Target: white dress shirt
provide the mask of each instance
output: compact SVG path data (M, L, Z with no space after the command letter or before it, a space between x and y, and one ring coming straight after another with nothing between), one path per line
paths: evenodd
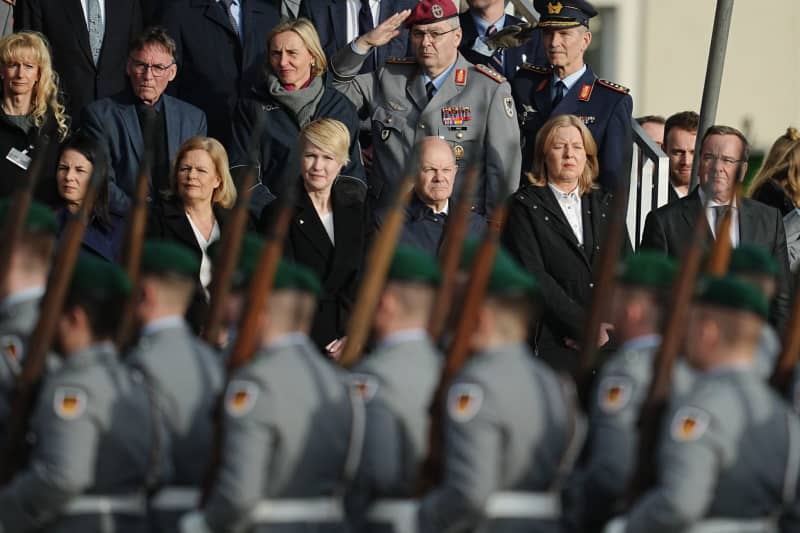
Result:
M361 6L361 0L347 0L346 5L346 23L347 41L352 42L355 38L359 37L359 30L358 17ZM380 0L369 0L369 3L373 19L373 27L380 25Z
M581 245L583 245L583 227L581 203L581 199L577 186L570 192L566 194L552 184L548 183L548 185L552 191L576 238Z
M719 206L728 206L728 203L719 203L712 199L706 201L707 197L702 187L698 187L698 191L702 205L705 205L706 217L713 236L716 240L716 229L717 223L716 216L716 212L712 207ZM732 218L730 229L730 236L733 249L739 246L739 222L738 203L736 200L733 207Z
M186 215L202 253L200 272L199 276L201 284L206 292L208 297L207 288L210 283L212 275L212 264L207 252L207 249L210 244L220 238L220 228L217 222L215 221L209 238L206 240L201 231L195 225L188 213Z

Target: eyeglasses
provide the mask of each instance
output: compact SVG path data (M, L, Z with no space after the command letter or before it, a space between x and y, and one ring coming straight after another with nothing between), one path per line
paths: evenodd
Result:
M167 71L175 62L165 65L161 64L150 64L131 59L133 70L136 74L141 75L145 74L149 68L151 71L154 77L160 77L164 75Z
M704 164L709 165L714 163L717 161L721 161L724 167L732 167L737 164L743 162L743 160L739 160L728 157L719 157L712 154L703 154L701 159Z
M425 36L429 36L433 42L437 42L445 35L450 33L454 31L459 28L454 28L447 31L433 31L413 30L410 32L412 37L419 40L424 40Z

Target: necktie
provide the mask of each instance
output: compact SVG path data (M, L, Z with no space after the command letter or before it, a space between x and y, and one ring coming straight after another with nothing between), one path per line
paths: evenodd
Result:
M490 66L499 73L503 72L503 49L496 49L491 57ZM497 32L497 28L493 25L487 29L486 34L487 38L491 36Z
M712 206L715 215L714 219L715 225L715 238L718 237L718 234L725 216L730 206L724 205Z
M369 0L361 0L360 4L361 4L358 14L359 35L363 35L374 29L373 14L369 4Z
M89 35L89 42L94 64L97 65L102 47L104 32L104 26L100 7L99 0L88 0L87 5L87 27Z
M240 38L239 26L235 18L232 14L231 7L234 0L220 0L220 4L222 5L226 15L232 28L236 35Z
M426 90L428 101L430 101L433 97L436 91L434 83L432 81L428 81L426 84Z
M555 86L555 96L552 104L552 108L555 109L562 100L566 91L565 85L562 81L558 81Z

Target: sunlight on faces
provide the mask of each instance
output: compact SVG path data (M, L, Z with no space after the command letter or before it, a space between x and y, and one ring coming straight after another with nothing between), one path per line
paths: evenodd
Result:
M691 177L696 139L697 134L681 128L672 128L665 140L665 152L669 158L669 168L670 180L673 184L680 185L689 185Z
M130 80L132 90L141 101L149 105L155 104L166 89L168 84L176 77L177 67L171 54L162 46L155 44L146 44L142 49L132 52L127 63L126 72ZM157 75L157 71L166 66L163 74Z
M40 69L33 50L19 49L14 55L13 60L2 63L2 75L4 95L22 95L31 94L40 77Z
M204 150L188 150L182 157L178 165L177 178L178 194L185 204L207 203L211 204L214 192L221 184L221 179L209 154Z
M732 196L739 172L746 172L747 162L738 162L743 158L744 146L740 138L734 135L724 134L726 135L709 135L703 144L701 154L701 160L698 173L700 182L711 197L718 202L728 202Z
M309 141L303 138L301 151L302 155L301 164L301 172L305 188L307 192L321 192L330 191L334 181L343 167L342 163L333 152L328 151L318 147Z
M574 27L575 28L553 30L545 29L542 34L543 45L550 63L559 71L567 75L575 72L583 66L583 56L591 41L592 35L584 26Z
M282 84L298 88L303 86L311 76L311 69L314 62L313 56L299 35L293 31L286 31L273 36L269 45L269 59L270 67Z
M578 185L578 181L584 170L587 158L581 132L575 127L560 127L556 129L549 147L545 153L545 160L547 171L548 181L552 183L565 192L570 192Z
M429 75L436 76L440 74L447 68L455 62L458 54L458 49L462 36L462 31L458 24L458 17L447 20L428 24L415 25L410 32L411 45L414 50L418 62ZM441 34L437 39L432 38L431 33ZM424 32L424 36L420 37L418 32Z
M76 150L70 149L65 149L61 155L58 163L56 176L59 195L65 200L68 205L75 206L79 206L85 197L91 177L93 165L83 154Z

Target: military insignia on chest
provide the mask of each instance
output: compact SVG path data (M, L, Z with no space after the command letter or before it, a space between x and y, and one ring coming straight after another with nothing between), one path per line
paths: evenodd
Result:
M699 439L706 431L709 425L710 417L708 413L700 409L692 407L681 407L675 414L670 427L670 433L673 440L680 442L690 442Z
M358 393L364 402L367 403L373 399L379 387L377 379L372 375L356 373L351 376L351 386L354 391Z
M87 403L87 395L83 390L71 387L61 387L56 390L54 397L54 411L59 418L66 420L73 420L79 418L85 411Z
M580 89L578 96L578 100L583 101L589 101L593 90L593 84L583 84Z
M381 138L383 141L387 141L390 136L391 130L388 128L383 128L381 131Z
M453 386L448 393L448 412L451 418L456 422L465 423L472 419L480 410L484 396L483 390L480 386L475 384L461 383Z
M441 108L442 123L451 130L467 130L467 123L472 120L471 111L471 106L450 106Z
M280 108L280 106L271 104L262 104L262 110L266 112L272 111Z
M455 72L454 82L458 86L465 86L467 79L467 70L463 68L458 68Z
M253 382L241 380L233 380L229 385L226 392L225 405L227 413L233 417L240 417L251 411L255 404L259 390L257 385Z
M463 159L465 152L463 146L459 145L455 145L453 148L453 153L456 160L459 160Z
M596 117L594 116L590 116L578 115L578 117L584 124L588 126L596 123Z
M603 380L598 388L598 404L603 411L609 414L613 414L622 410L630 401L632 387L631 380L625 377L608 377Z

